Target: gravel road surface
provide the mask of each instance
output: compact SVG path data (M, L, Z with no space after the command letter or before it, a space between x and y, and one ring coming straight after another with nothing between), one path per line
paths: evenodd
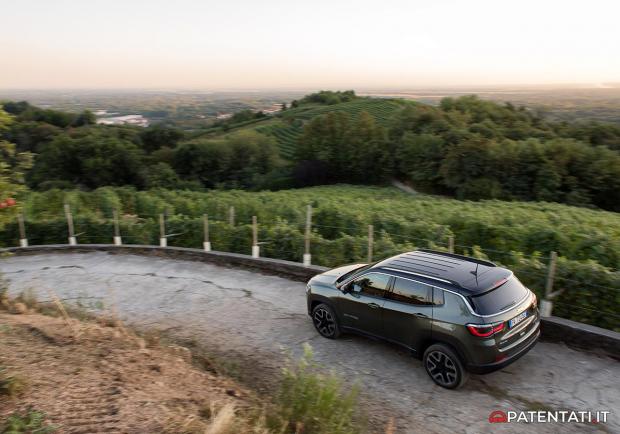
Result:
M42 301L48 298L45 288L52 288L60 298L100 308L114 305L123 320L138 327L156 328L177 337L195 340L245 378L261 387L277 376L288 354L300 354L303 343L312 344L317 361L342 375L347 381L359 383L372 428L382 427L391 417L395 420L399 433L564 432L620 432L620 364L612 359L574 350L560 344L541 342L527 355L502 371L483 376L473 376L465 387L457 391L444 390L431 382L419 361L395 346L358 336L346 335L335 341L324 339L317 335L306 312L304 284L283 278L196 262L94 252L50 254L8 257L0 260L0 271L9 282L13 295L31 287ZM607 424L490 424L487 419L492 410L605 410L613 412Z

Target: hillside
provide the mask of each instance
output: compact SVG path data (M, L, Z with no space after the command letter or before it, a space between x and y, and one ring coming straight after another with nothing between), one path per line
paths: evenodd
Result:
M243 423L240 417L227 417L230 430L215 430L215 425L224 422L218 412L239 408L247 414L250 408L258 406L256 397L229 378L192 366L191 353L187 348L148 342L120 327L81 322L71 319L67 321L39 314L13 315L0 311L0 321L3 327L0 333L0 383L8 385L0 396L3 404L0 408L0 430L4 433L90 433L95 432L128 433L151 432L170 433L174 432L203 433L209 429L220 434L249 428L250 422Z
M271 117L248 121L233 125L225 131L220 128L213 128L204 133L198 134L195 138L204 137L215 138L224 137L234 132L245 130L254 130L258 132L275 138L278 145L281 157L289 160L292 156L298 139L301 135L307 122L319 116L334 112L341 112L347 114L353 121L363 112L369 113L376 121L380 125L387 127L395 114L404 107L413 105L417 103L400 99L372 98L358 98L351 101L327 105L315 103L305 103L295 108L290 108Z
M374 185L384 185L395 179L413 186L418 191L472 200L489 199L556 202L620 212L620 129L615 125L550 123L529 108L483 101L475 96L443 99L438 107L397 99L360 97L350 91L320 91L291 102L290 107L271 115L246 109L234 113L205 132L190 134L172 126L158 125L147 128L96 125L92 112L68 113L35 107L25 102L5 102L0 113L0 140L15 144L10 161L15 170L23 172L26 183L33 190L84 188L130 185L138 188L275 190L340 183Z
M184 336L174 335L160 323L133 323L136 329L124 324L113 296L100 298L98 305L82 304L79 298L62 298L62 289L31 287L14 297L9 296L10 289L0 282L0 434L152 433L173 434L278 434L295 431L295 427L304 426L303 434L362 434L367 432L363 423L366 418L355 389L346 386L339 376L323 371L323 367L313 361L311 348L304 345L304 353L297 362L287 358L279 361L279 365L257 364L251 357L228 351L224 353L212 342L208 344L196 329ZM239 371L239 363L249 366L248 374L254 381L247 380ZM36 299L43 292L52 295L55 303ZM312 404L306 404L309 393L315 398Z

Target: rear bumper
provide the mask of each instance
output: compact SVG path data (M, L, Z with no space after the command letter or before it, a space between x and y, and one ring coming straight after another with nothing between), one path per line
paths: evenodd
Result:
M484 374L496 371L505 367L509 365L517 360L523 356L530 350L534 347L537 342L540 335L540 329L538 329L534 335L526 344L525 346L516 353L507 358L500 361L488 364L468 364L466 369L470 372L474 374Z

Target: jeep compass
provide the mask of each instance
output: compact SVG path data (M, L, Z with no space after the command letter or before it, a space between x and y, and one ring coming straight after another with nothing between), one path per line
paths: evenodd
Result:
M535 344L539 336L539 316L535 294L524 286L510 270L497 266L491 262L448 253L428 250L417 250L389 258L377 263L343 266L315 276L307 283L307 300L308 312L318 332L326 338L336 338L345 330L384 339L408 348L420 357L427 372L434 382L445 388L458 388L466 381L468 373L483 374L503 368L528 352Z

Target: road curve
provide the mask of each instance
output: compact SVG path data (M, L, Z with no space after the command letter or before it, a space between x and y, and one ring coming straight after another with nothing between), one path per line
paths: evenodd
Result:
M502 371L474 378L462 389L457 391L444 390L433 384L418 361L396 346L348 334L335 341L324 339L317 335L306 312L304 284L286 279L204 263L95 252L14 256L0 260L0 270L8 281L11 293L16 294L28 288L37 292L40 300L48 298L45 287L52 288L60 298L100 308L100 299L106 307L114 304L123 320L138 327L154 327L178 337L192 339L207 347L212 354L235 366L243 377L254 379L256 384L274 377L282 366L286 352L298 354L306 341L312 345L317 361L342 375L347 381L359 383L371 417L371 426L378 427L393 416L400 432L474 433L487 432L558 432L561 428L555 424L489 424L488 417L492 410L612 410L610 422L597 428L603 432L620 432L620 364L611 359L573 350L561 344L541 342L525 357ZM596 432L596 425L562 424L562 432Z

